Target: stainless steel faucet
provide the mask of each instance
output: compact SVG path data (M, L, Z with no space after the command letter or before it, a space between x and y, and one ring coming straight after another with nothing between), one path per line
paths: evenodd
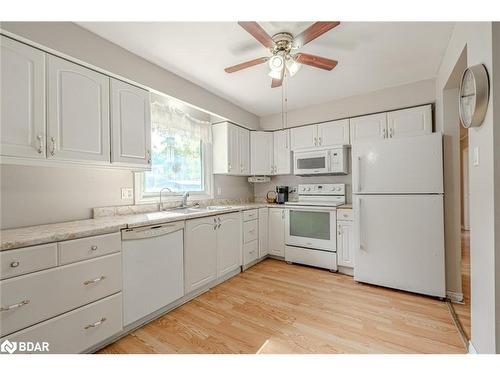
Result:
M160 190L160 197L159 210L162 211L163 211L162 197L162 193L165 189L166 190L170 192L172 192L170 188L166 187L165 187Z
M189 196L189 192L186 191L183 195L182 197L181 206L182 207L187 207L187 200Z

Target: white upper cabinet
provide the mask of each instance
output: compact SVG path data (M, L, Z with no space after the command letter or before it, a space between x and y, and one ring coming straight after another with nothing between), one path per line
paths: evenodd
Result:
M122 163L147 166L151 165L151 128L150 99L149 92L137 87L115 79L111 79L111 122L112 150L111 161L114 163Z
M61 160L96 161L110 161L110 127L109 104L109 80L107 76L55 56L48 55L47 77L48 93L48 123L47 150L49 158Z
M287 174L292 174L292 157L290 145L290 130L281 130L273 132L273 145L274 153L273 157L274 163L274 173L272 173L276 175Z
M317 140L318 146L324 146L349 145L349 119L345 119L343 120L333 121L322 123L317 125Z
M268 175L273 174L274 169L273 158L273 132L252 131L251 134L251 174L256 175Z
M386 138L387 132L387 113L380 113L371 115L358 117L350 119L350 139L352 143L359 141L366 141L373 140L382 139Z
M250 164L251 166L250 157L250 131L243 128L237 127L238 132L239 158L239 165L240 169L239 174L244 175L250 175Z
M250 175L250 131L228 122L223 122L212 125L213 143L213 174L242 175Z
M311 126L306 126L291 128L291 149L292 151L300 149L316 147L317 143L317 132L316 125L309 125Z
M388 131L387 136L390 138L395 138L420 135L428 134L432 133L432 109L430 105L416 107L390 112L387 115Z
M1 36L0 42L1 90L0 100L1 104L0 112L1 154L8 156L38 158L45 158L45 53L39 50L5 37Z
M323 147L343 145L349 144L349 119L345 119L343 120L331 121L314 125L310 125L291 129L291 149L293 150L308 149L316 147Z

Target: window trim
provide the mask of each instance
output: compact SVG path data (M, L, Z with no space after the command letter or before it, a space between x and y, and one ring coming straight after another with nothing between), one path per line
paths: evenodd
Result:
M214 183L212 155L212 144L202 141L202 156L203 166L202 166L204 186L204 191L189 191L190 197L193 200L207 200L215 198L213 190ZM160 199L159 193L150 193L146 196L144 196L144 171L134 173L134 204L148 204L159 203ZM164 192L162 195L162 202L169 202L178 201L182 196L184 192Z

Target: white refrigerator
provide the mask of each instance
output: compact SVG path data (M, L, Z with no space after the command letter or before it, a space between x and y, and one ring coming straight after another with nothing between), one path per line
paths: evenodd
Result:
M353 174L353 206L355 217L354 229L355 255L354 280L358 281L413 292L445 298L445 270L444 243L442 135L434 133L430 135L357 143L352 146Z

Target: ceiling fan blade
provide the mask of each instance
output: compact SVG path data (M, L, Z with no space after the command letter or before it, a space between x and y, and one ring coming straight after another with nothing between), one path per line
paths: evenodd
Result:
M285 69L283 69L281 73L281 78L277 79L273 78L272 80L271 87L272 88L280 87L282 84L284 77Z
M224 69L226 73L231 73L235 72L260 64L264 63L270 58L266 57L262 57L260 58L259 58L244 62Z
M309 27L297 36L294 39L294 45L297 47L301 47L306 44L322 35L340 24L337 20L333 22L316 22Z
M241 21L237 23L249 33L256 39L264 46L271 49L274 45L274 43L272 39L260 25L256 22L252 21L248 22L243 22Z
M294 57L297 62L307 65L322 69L331 71L339 63L335 60L322 57L304 53L297 53Z

